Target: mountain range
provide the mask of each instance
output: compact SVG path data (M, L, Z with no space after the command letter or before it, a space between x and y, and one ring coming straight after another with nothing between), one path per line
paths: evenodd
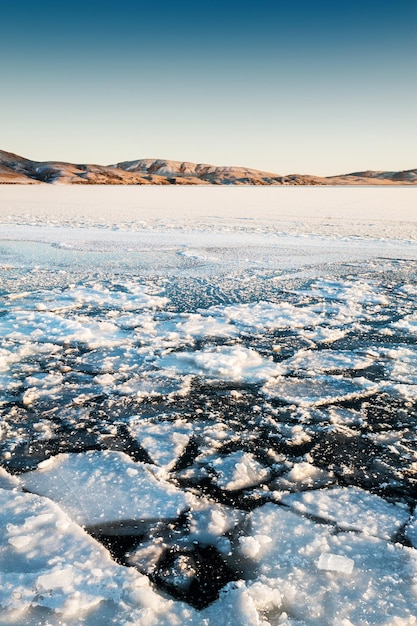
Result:
M325 177L300 174L283 175L242 167L211 165L160 159L141 159L134 161L127 161L105 166L94 164L78 164L56 161L34 161L9 152L0 150L0 183L17 184L80 184L135 185L153 184L160 185L168 184L183 185L413 185L417 185L417 169L402 171L365 171Z

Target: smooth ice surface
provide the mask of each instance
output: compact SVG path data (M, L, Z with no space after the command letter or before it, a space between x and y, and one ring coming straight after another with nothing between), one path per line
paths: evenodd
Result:
M416 188L326 188L312 187L230 188L132 187L68 187L40 186L32 189L22 186L2 185L1 192L3 224L42 224L86 227L97 226L125 230L152 226L161 230L173 227L226 230L255 231L260 228L267 232L284 232L290 234L353 237L363 236L367 238L377 237L389 240L417 240L417 220L415 212Z
M132 461L129 456L121 452L105 451L91 451L80 454L61 454L45 462L35 471L23 475L22 482L25 488L31 491L48 497L58 503L74 521L84 526L106 527L119 523L140 527L145 520L175 519L187 506L184 494L168 483L157 480L147 466Z
M389 540L409 519L409 512L408 507L392 504L376 495L354 487L334 487L327 489L322 489L310 492L286 495L282 498L281 502L298 512L309 514L327 521L335 522L340 529L347 530L359 530L364 533Z

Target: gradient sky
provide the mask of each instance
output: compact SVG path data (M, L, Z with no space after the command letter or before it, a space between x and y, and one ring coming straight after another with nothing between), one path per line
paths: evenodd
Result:
M327 175L367 169L395 170L417 168L417 0L311 0L203 1L73 0L0 0L0 148L38 160L60 160L106 164L148 157L231 165L242 165L284 174L296 172Z

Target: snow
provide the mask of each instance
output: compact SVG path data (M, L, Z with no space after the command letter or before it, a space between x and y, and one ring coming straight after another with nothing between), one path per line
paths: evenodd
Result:
M417 382L415 372L417 242L416 189L186 188L5 187L0 188L0 386L0 625L139 626L188 624L202 626L409 626L417 623L417 523L415 491Z
M4 468L0 467L0 489L11 489L20 488L21 484L20 480L16 477L9 474Z

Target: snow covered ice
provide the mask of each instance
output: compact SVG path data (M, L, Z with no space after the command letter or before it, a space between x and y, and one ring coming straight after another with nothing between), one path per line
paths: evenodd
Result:
M408 626L417 623L417 393L416 364L417 226L415 189L159 188L21 188L3 185L0 189L0 625L137 626L186 624L202 626Z

